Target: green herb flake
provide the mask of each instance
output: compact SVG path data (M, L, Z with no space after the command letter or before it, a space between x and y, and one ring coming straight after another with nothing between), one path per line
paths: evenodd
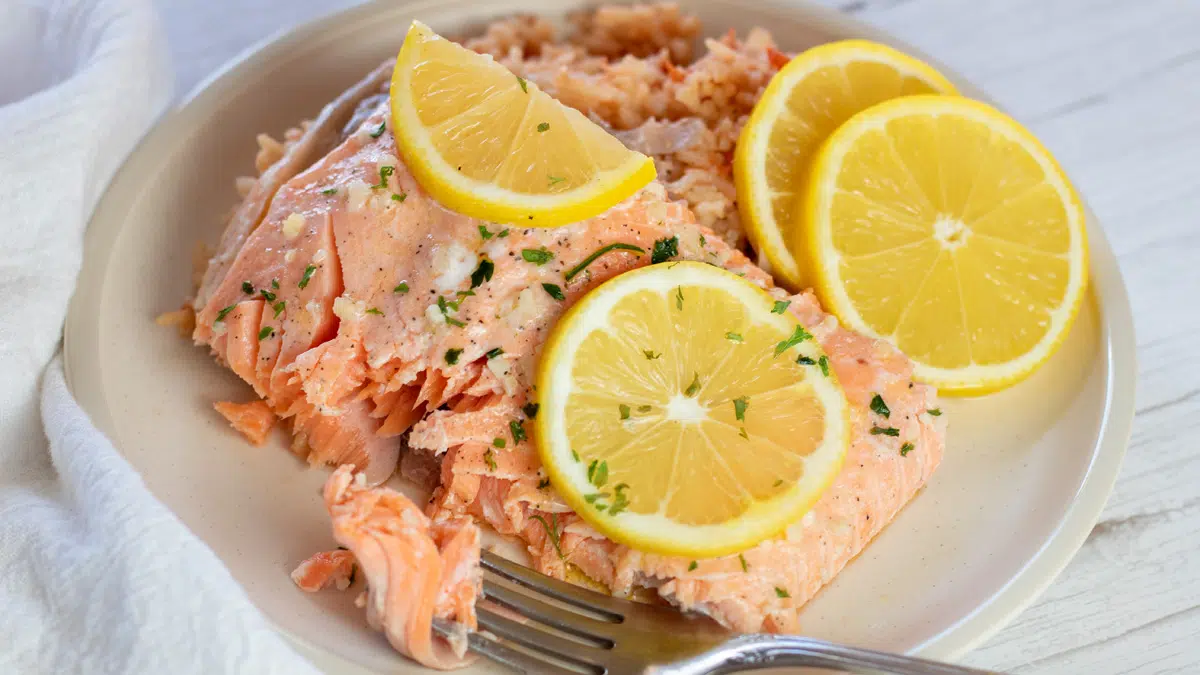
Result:
M384 313L378 308L373 307L366 310L365 309L365 313L369 314L382 316Z
M332 187L323 190L320 192L324 195L332 195L337 194L338 190L336 187Z
M386 128L386 121L381 122L377 128L369 134L372 138L378 138L385 132Z
M696 560L692 560L689 565L687 569L688 572L693 571L697 569L698 567L698 563Z
M278 318L284 310L286 306L285 301L280 301L271 306L274 313L274 318Z
M829 373L829 367L828 360L826 356L822 355L818 360L818 364L822 373L822 375L828 377Z
M627 484L622 483L615 486L614 491L615 495L612 503L609 508L609 514L614 516L623 511L628 507L629 502L627 496L624 491L628 488Z
M574 460L574 461L579 462L580 458L577 452L573 449L572 448L571 453Z
M259 293L263 298L269 302L274 302L276 299L276 295L272 292L265 289L260 289Z
M539 411L540 405L534 402L528 402L521 408L528 420L529 419L535 419Z
M738 557L742 568L744 572L748 572L749 567L747 562L744 557L744 555L739 553Z
M252 284L248 281L243 281L241 287L242 292L245 294L250 295L254 293L254 288Z
M637 407L637 412L642 413L649 413L652 409L652 405L642 405Z
M651 264L658 264L678 255L678 236L671 236L673 237L659 239L654 242L652 250L651 260Z
M939 407L934 409L929 409L926 411L929 415L937 417L943 415Z
M478 266L471 276L471 288L473 289L492 279L495 267L494 262L486 258L482 258Z
M684 298L681 288L677 286L676 291L676 305L678 310L682 310Z
M899 453L901 456L905 456L915 448L914 444L910 442L904 442L901 447Z
M775 587L774 590L778 598L786 599L791 597L787 590L779 587Z
M479 225L478 229L482 239L487 240L495 236L492 232L491 233L485 225Z
M558 285L549 283L543 283L542 288L554 299L560 301L565 301L565 295L561 288Z
M395 174L395 166L390 165L387 165L379 167L379 183L371 186L372 189L377 189L386 188L388 185L388 178Z
M273 336L275 331L273 327L269 326L265 326L259 331L258 336L258 340L261 341Z
M774 353L776 357L780 355L789 349L813 337L808 331L806 331L802 325L797 325L790 337L778 343L775 348Z
M233 311L236 307L236 305L229 305L219 311L215 319L214 323L224 321L227 315Z
M526 439L526 433L521 420L510 420L509 426L514 445L518 444Z
M540 522L544 529L548 538L560 559L564 559L560 545L560 536L558 531L558 527L556 514L551 514L551 524L547 522L543 516L539 515L532 516L532 518Z
M784 480L782 479L778 479L774 482L773 487L779 487L783 485L784 484Z
M466 324L463 321L447 316L443 318L447 324L460 328L465 327Z
M522 257L525 261L539 265L543 265L550 261L554 257L552 253L543 247L539 249L523 249L521 253Z
M506 229L501 230L496 236L499 238L505 238L509 236L510 232L510 230L506 228Z
M661 352L655 352L651 350L643 350L643 354L647 360L655 360L661 357Z
M454 365L458 363L459 358L463 351L462 349L456 348L446 350L444 357L446 363L450 365Z
M790 305L790 301L775 301L772 309L770 313L777 314L784 314L787 309Z
M749 398L746 396L742 396L733 400L735 412L735 416L738 421L744 421L745 417L745 412L749 404Z
M499 347L492 349L485 353L485 357L490 360L499 356L504 353L503 349Z
M740 343L745 342L741 334L734 332L728 332L724 335L726 339L732 342Z
M393 193L390 198L394 201L401 202L401 203L405 201L407 197L407 193L398 193L400 194Z
M594 473L590 478L591 483L598 488L603 486L607 481L609 472L607 462L606 460L600 462L596 467Z
M547 476L547 478L542 478L537 485L537 489L543 489L550 486L550 480Z
M576 276L587 268L590 264L603 255L611 251L618 250L627 251L633 253L637 256L641 256L645 253L644 249L638 246L626 243L616 242L602 247L596 250L581 262L566 272L565 279L568 283Z
M552 186L565 181L566 180L564 177L560 177L551 175L548 175L548 185Z
M409 285L405 280L394 287L393 292L403 294L408 293L410 289Z
M618 405L620 420L627 420L630 418L631 408L626 404L622 404L624 403Z
M497 468L497 463L496 463L493 450L489 448L485 451L484 455L484 459L488 466L489 470L494 472Z
M694 373L694 379L685 390L684 394L690 397L696 395L699 391L701 387L701 382L698 373Z
M873 412L884 417L890 417L890 409L879 394L875 394L871 400L869 406Z
M702 234L700 235L699 236L699 240L700 244L702 247L706 246L706 237Z
M740 427L739 428L739 436L746 440L750 440L747 432L744 426Z
M276 290L280 289L280 284L278 280L273 278L270 284L272 289Z
M548 122L543 122L538 124L536 128L538 132L544 132L549 130L550 126Z
M796 361L797 364L804 365L815 365L816 361L811 358L807 356L800 356Z
M524 93L528 93L527 82L525 79L520 77L521 76L516 76L517 82L518 80L519 85Z
M870 435L884 435L892 437L898 437L900 433L899 429L892 427L883 427L873 426L870 431Z
M318 268L314 265L308 265L305 269L303 274L297 286L301 289L305 289L309 283L313 275Z
M505 448L507 443L505 438L501 437L497 437L493 439L492 444L495 448L501 449Z

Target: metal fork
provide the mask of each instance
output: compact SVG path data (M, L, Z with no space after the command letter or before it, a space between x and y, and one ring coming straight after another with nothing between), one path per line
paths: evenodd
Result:
M776 667L817 667L857 673L893 673L901 675L988 675L986 671L841 645L799 636L752 635L730 638L729 632L707 617L682 613L673 608L626 601L548 577L485 551L482 557L484 598L477 606L480 630L468 636L469 649L521 672L541 675L569 671L590 675L697 675ZM435 623L435 630L448 635L448 627Z

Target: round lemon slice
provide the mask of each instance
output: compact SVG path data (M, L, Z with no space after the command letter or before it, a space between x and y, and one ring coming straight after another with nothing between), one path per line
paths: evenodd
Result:
M1070 183L1048 151L1014 120L985 104L959 97L915 96L888 101L855 116L831 136L815 161L803 209L818 293L826 307L852 329L891 340L914 361L914 376L949 393L981 394L1018 382L1044 363L1062 343L1081 306L1087 282L1087 252L1084 209Z
M842 123L856 113L882 101L903 95L927 93L954 94L954 86L933 68L888 46L862 40L847 40L814 47L796 56L772 78L742 131L735 150L734 169L740 216L755 249L765 258L775 279L796 291L813 285L803 260L804 244L796 218L798 197L806 192L807 174L819 145Z
M539 363L537 380L540 411L533 429L542 460L558 492L584 519L609 538L643 551L702 558L741 551L781 532L809 509L839 471L848 442L848 403L818 344L779 303L753 284L720 268L693 261L646 267L620 275L587 294L554 328Z
M563 105L491 59L440 37L422 23L413 22L398 56L390 88L392 128L400 154L423 188L444 206L464 214L489 221L544 227L563 225L600 214L645 186L657 176L652 159L624 147L622 143L577 111Z

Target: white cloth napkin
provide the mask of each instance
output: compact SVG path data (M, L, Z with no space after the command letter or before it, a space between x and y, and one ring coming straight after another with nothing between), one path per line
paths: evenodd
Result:
M0 237L0 673L315 673L266 622L213 553L151 496L136 473L93 426L65 388L60 360L53 358L82 255L82 234L93 205L117 166L169 101L170 79L160 27L148 0L7 0L0 4L0 188L3 198ZM40 415L37 404L38 380L43 373Z

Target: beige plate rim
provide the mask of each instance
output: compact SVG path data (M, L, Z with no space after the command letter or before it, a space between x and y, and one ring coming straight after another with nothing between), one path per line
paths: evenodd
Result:
M177 108L167 113L126 160L98 204L85 237L85 258L66 321L64 351L69 385L86 411L128 457L114 431L117 406L104 395L101 349L103 288L121 262L111 257L124 227L126 208L154 186L162 155L189 137L208 114L234 93L256 85L253 76L269 65L284 64L311 39L336 35L346 39L373 22L436 14L443 24L464 24L504 14L507 7L528 7L531 3L517 3L510 0L431 2L402 2L374 0L278 34L243 52L194 90ZM936 658L956 658L997 631L1040 595L1080 548L1097 520L1115 482L1131 430L1136 380L1135 346L1131 308L1117 262L1100 226L1088 209L1092 282L1090 294L1098 312L1099 351L1108 366L1101 385L1104 389L1095 443L1081 481L1071 487L1075 495L1046 541L1005 584L984 603L932 637L912 647L910 652ZM834 38L855 36L884 41L921 57L919 52L858 21L801 0L757 0L753 4L763 12L802 18ZM321 665L358 671L351 662L296 637L295 645ZM732 12L740 5L734 0L685 0L684 5ZM987 98L948 70L940 68L971 95Z

